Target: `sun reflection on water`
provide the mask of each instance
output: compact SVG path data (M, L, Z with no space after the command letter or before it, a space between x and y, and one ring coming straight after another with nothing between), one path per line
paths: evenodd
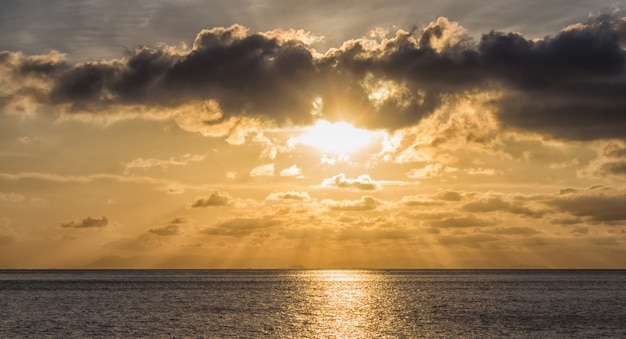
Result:
M300 272L301 277L311 282L304 294L309 311L302 315L306 318L305 322L312 326L311 330L319 337L344 338L367 338L372 337L370 327L379 321L376 310L375 297L377 284L375 280L379 278L365 271L339 270L327 270L323 271L312 271Z

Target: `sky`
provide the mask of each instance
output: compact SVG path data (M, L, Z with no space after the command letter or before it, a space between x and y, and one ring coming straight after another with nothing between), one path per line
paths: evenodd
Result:
M295 2L283 0L187 1L11 1L0 3L0 184L0 268L626 268L626 18L623 1L428 1L388 0Z

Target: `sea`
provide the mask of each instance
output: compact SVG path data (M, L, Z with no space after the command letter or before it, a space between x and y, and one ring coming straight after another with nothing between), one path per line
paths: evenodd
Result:
M0 272L0 338L507 338L626 338L626 270L5 270Z

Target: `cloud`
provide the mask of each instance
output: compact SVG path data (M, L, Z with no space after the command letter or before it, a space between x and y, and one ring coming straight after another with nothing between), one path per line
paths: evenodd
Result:
M580 218L558 218L551 221L552 224L568 226L570 225L574 225L584 223L584 220Z
M380 184L372 179L369 175L365 174L361 175L355 179L346 178L345 174L341 173L331 178L324 179L320 187L333 188L339 188L371 191L378 190L382 188Z
M291 167L281 170L280 175L283 176L297 176L301 174L301 168L297 167L296 165L292 165Z
M407 173L407 177L418 179L425 178L437 177L447 173L450 173L458 171L458 168L443 165L442 163L436 163L432 164L429 164L421 168L416 168L412 169ZM437 141L436 140L432 142L434 145Z
M0 192L0 202L5 202L18 203L24 201L24 196L14 193L6 193Z
M415 207L427 207L444 206L445 204L444 202L434 201L423 198L425 197L417 196L405 196L401 198L400 203L404 205L404 206Z
M202 196L195 199L191 206L193 208L197 208L215 206L226 206L232 204L232 198L228 193L218 191L214 191L208 196Z
M576 235L585 235L589 234L589 228L587 227L580 227L572 229L570 233Z
M603 164L599 170L599 173L603 175L609 175L625 177L626 175L626 161L616 161L612 162L608 162Z
M291 192L281 192L273 193L269 194L266 198L266 200L281 201L301 201L306 202L311 201L311 198L307 192L297 192L293 191Z
M274 174L275 169L274 164L263 164L265 165L261 165L254 168L250 171L250 176L252 177L265 176L273 176Z
M0 234L0 246L4 245L8 245L14 242L15 242L15 238L11 235Z
M178 225L187 223L187 219L182 217L178 217L174 218L167 222L170 224L173 224Z
M131 117L172 118L182 121L195 110L184 108L191 102L207 106L207 113L192 119L193 130L212 135L230 134L243 119L275 122L281 125L313 123L312 104L318 97L323 103L322 115L325 119L336 121L359 117L354 123L361 127L397 129L415 125L450 101L487 91L501 93L489 101L502 126L530 130L562 138L585 140L611 138L626 139L626 107L622 96L626 83L626 53L622 47L626 39L626 22L618 14L593 16L586 23L575 25L541 39L529 39L517 33L491 31L485 33L475 42L459 23L442 18L412 31L399 30L389 37L375 37L347 41L321 55L310 46L313 34L297 30L276 30L271 33L253 33L241 25L204 29L195 37L192 49L179 49L171 46L139 47L119 59L70 63L58 52L33 56L15 52L0 52L0 71L6 79L0 93L2 110L15 114L42 106L49 106L63 116L83 116L95 119L114 115ZM414 177L432 174L441 170L433 166L411 172ZM606 170L621 173L624 166L616 164ZM201 126L220 126L216 131L206 130Z
M492 74L515 89L499 102L499 117L507 124L531 130L549 133L559 137L583 140L602 138L624 138L625 118L625 106L620 94L626 84L624 74L625 53L622 47L626 25L622 19L601 15L582 25L573 26L553 36L537 41L527 40L518 35L492 32L482 37L479 49L483 60L490 62Z
M281 222L267 217L262 218L237 218L226 221L204 229L201 233L208 235L216 235L236 237L243 237L259 231L270 229L281 224Z
M440 220L431 221L431 225L435 227L452 228L476 227L491 226L495 225L498 223L491 220L483 219L470 215L471 216L452 217Z
M61 226L65 228L103 228L109 224L109 219L104 216L100 218L96 218L88 217L79 221L72 221L61 223Z
M500 211L507 212L515 214L520 214L526 216L539 218L539 217L543 216L543 213L532 210L523 206L518 203L513 204L505 201L498 197L494 197L492 198L484 199L468 203L462 206L462 209L469 212L478 213L483 213Z
M176 224L171 224L166 226L158 228L153 228L148 231L150 233L160 236L170 236L179 235L180 233L180 226Z
M455 214L448 212L421 212L419 213L402 213L402 216L409 219L418 220L438 220L442 219L449 218Z
M446 201L458 201L462 200L462 196L461 193L452 191L445 191L443 192L439 192L435 197L436 199Z
M580 171L581 174L586 176L607 177L626 178L626 145L622 142L608 142L598 151L599 155L595 160L591 162L587 168Z
M357 200L348 200L336 201L328 199L323 200L321 203L327 206L330 210L341 211L367 211L375 209L384 203L380 200L370 196L364 196Z
M187 224L188 220L183 217L175 217L167 222L165 226L161 227L152 228L148 230L148 233L154 234L160 236L173 236L181 234L181 229L180 231L181 225Z
M588 218L591 222L612 224L614 222L626 222L626 216L626 190L621 189L603 188L597 189L588 189L557 197L546 201L545 203L571 215L582 218Z
M165 170L170 166L185 166L192 162L198 162L204 160L206 156L202 155L196 155L186 154L179 157L172 157L166 160L160 159L148 158L146 159L142 158L138 158L131 161L125 164L124 165L126 172L128 172L132 169L137 168L144 168L159 167Z
M507 235L515 235L524 236L540 234L541 232L533 228L529 227L500 227L484 231L484 233L492 234Z

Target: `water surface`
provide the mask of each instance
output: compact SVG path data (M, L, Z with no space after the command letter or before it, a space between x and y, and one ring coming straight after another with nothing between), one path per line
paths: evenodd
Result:
M332 270L100 270L77 271L71 270L27 271L0 271L0 338L42 337L63 338L107 337L138 338L258 338L382 338L461 337L493 338L510 337L626 337L626 271L612 270Z

